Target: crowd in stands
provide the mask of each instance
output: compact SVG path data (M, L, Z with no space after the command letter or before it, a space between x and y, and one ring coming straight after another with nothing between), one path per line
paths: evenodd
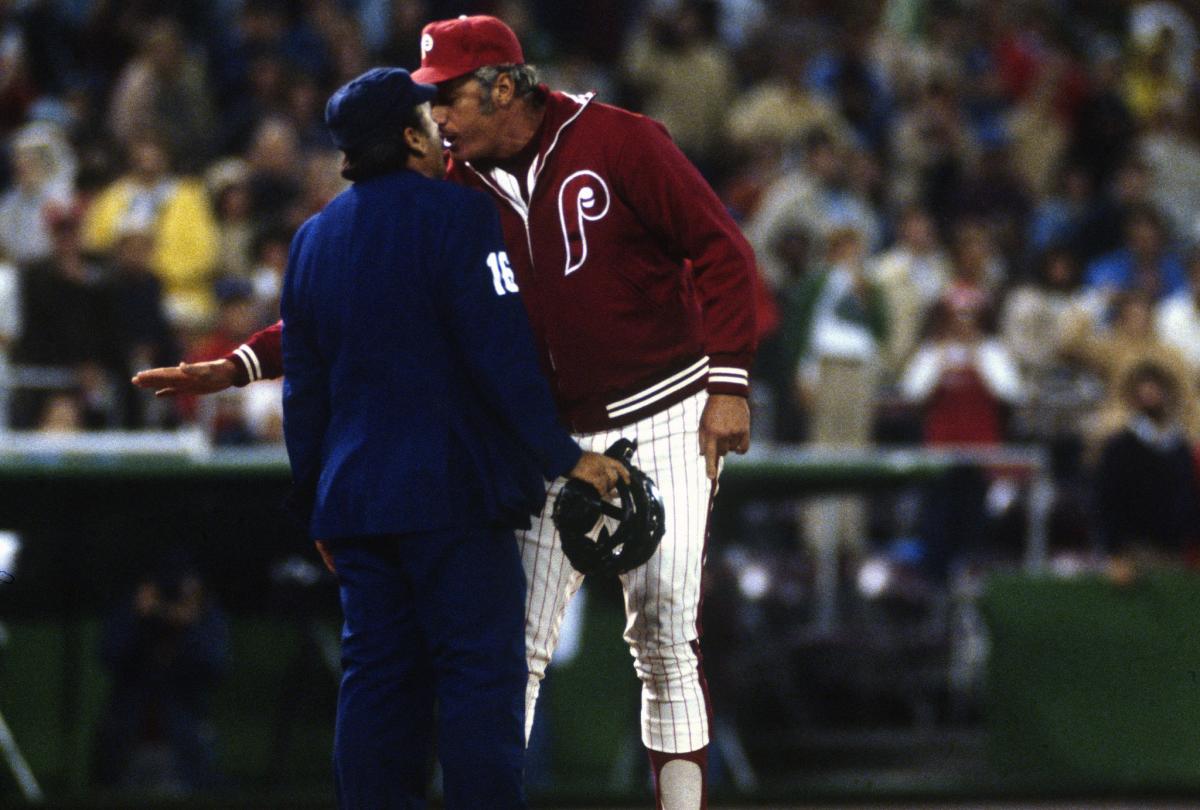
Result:
M338 159L322 124L323 102L334 88L373 64L416 65L420 27L429 20L469 12L497 13L513 26L547 84L645 112L663 122L735 214L760 259L762 340L754 405L762 438L844 445L887 441L947 445L1032 441L1077 447L1081 461L1108 475L1113 442L1124 438L1178 462L1200 436L1200 13L1180 0L611 0L575 4L541 0L123 0L0 0L0 378L9 381L8 424L15 429L164 428L200 420L224 443L278 440L278 390L262 383L210 401L158 401L126 384L133 369L220 354L277 317L276 301L291 232L343 188Z

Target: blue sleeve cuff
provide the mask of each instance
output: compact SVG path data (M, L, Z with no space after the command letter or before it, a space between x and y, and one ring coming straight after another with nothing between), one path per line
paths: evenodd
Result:
M547 480L553 480L559 477L566 476L577 464L583 453L582 449L564 430L560 430L560 438L556 439L549 451L543 472Z

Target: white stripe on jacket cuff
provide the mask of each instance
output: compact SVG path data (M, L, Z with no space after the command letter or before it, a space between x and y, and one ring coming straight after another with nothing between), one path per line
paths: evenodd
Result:
M746 370L734 367L710 367L707 380L710 385L715 384L749 387L749 376Z
M234 350L233 354L241 360L246 369L250 383L263 378L260 362L254 352L247 344L243 344Z

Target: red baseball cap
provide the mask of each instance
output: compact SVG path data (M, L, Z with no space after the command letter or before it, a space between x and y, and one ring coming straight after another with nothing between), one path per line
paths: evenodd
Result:
M492 65L524 64L524 56L515 32L499 19L488 15L463 16L456 19L436 21L424 26L421 37L421 67L412 73L412 78L419 83L436 84L466 75L481 67Z

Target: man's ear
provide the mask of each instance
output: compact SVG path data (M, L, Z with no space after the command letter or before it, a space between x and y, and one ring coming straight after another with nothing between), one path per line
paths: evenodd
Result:
M403 133L404 139L408 148L423 156L428 152L431 147L428 137L417 129L413 127L406 127Z
M497 77L493 85L491 93L494 106L501 108L505 108L509 106L516 97L516 89L515 82L510 74L506 73L501 73Z

